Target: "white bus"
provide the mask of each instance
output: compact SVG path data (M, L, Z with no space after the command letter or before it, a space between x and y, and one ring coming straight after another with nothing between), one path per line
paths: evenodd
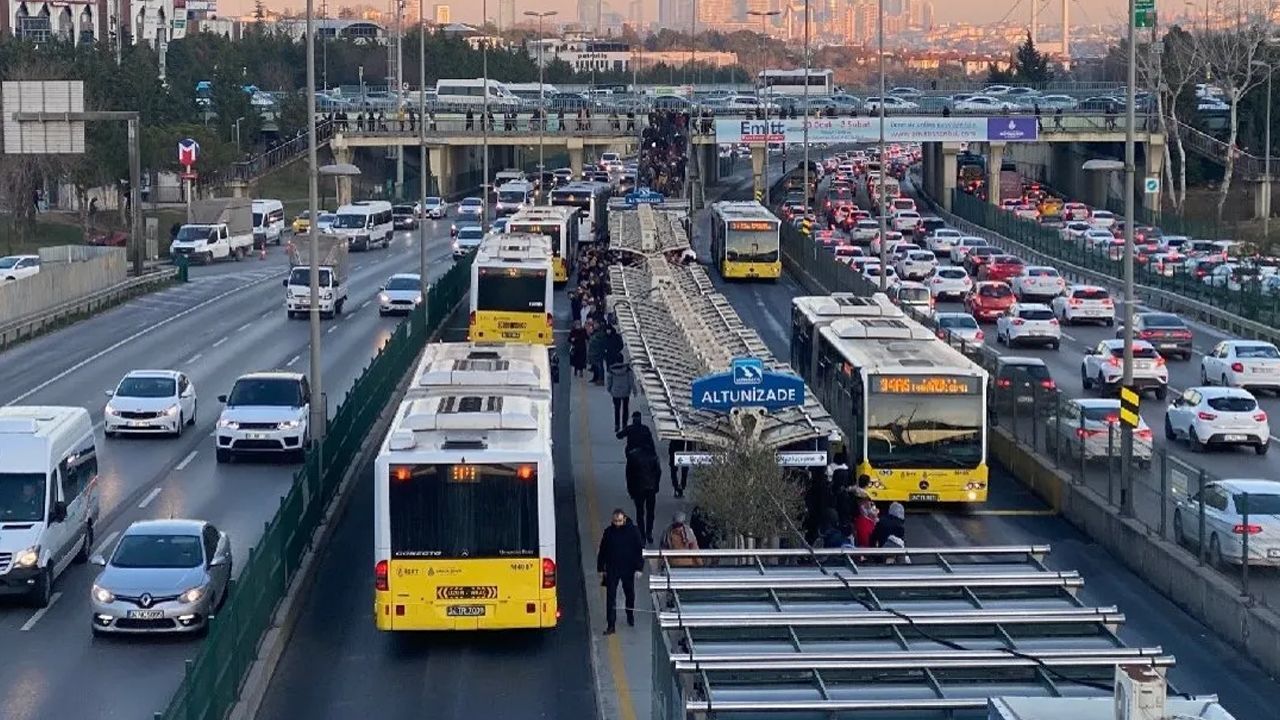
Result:
M777 70L767 69L758 73L757 86L761 91L778 95L804 95L806 80L808 84L808 93L810 97L831 96L836 90L833 71L829 69L815 69Z
M609 184L589 181L576 181L552 190L550 200L551 205L579 208L579 242L593 243L607 241L608 235L607 206L613 190Z
M553 309L554 275L550 240L545 235L525 233L503 233L489 236L482 242L471 265L469 339L473 341L497 341L549 345L553 342Z
M576 263L580 227L577 219L580 211L573 207L561 206L529 206L509 218L506 228L507 233L531 233L545 236L550 240L553 259L555 282L562 284L567 282L572 269Z
M360 201L339 207L328 232L346 238L349 249L367 250L380 243L384 249L389 247L394 232L392 216L392 205L386 201Z
M454 343L429 345L410 391L398 409L374 466L375 627L385 631L451 630L456 631L555 627L559 616L553 480L551 389L546 349L515 345Z
M486 81L480 77L473 79L438 79L436 89L436 101L441 104L450 105L481 106L485 103L485 95ZM508 108L520 105L521 101L509 91L504 83L491 79L487 81L488 105L492 108Z

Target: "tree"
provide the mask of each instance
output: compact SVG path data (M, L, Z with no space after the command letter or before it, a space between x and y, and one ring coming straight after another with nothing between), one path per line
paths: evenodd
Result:
M775 451L762 445L754 439L740 438L736 442L714 454L711 464L695 466L692 487L693 499L707 514L710 523L720 538L741 538L747 541L768 541L784 535L791 535L799 525L804 509L802 485L791 478L786 470L778 465Z
M1014 76L1012 70L1002 70L994 63L988 64L987 84L1008 84L1014 82Z
M1227 147L1231 149L1225 159L1223 181L1220 186L1217 207L1217 219L1221 221L1237 159L1239 132L1239 113L1241 101L1250 90L1266 79L1265 70L1257 65L1263 56L1273 29L1272 23L1266 7L1255 7L1251 2L1250 7L1241 8L1235 28L1220 30L1214 29L1196 34L1197 43L1203 62L1212 73L1215 83L1224 89L1229 106Z
M1190 118L1196 109L1193 91L1195 81L1203 76L1204 66L1199 46L1191 35L1177 26L1173 26L1160 41L1160 52L1151 52L1149 48L1139 48L1137 54L1143 83L1152 93L1156 102L1156 113L1166 140L1163 151L1165 155L1164 170L1166 191L1173 209L1181 210L1185 204L1187 181L1187 155L1181 132L1183 118ZM1178 173L1175 183L1173 161L1176 154Z
M1050 81L1053 75L1048 58L1037 50L1028 32L1024 42L1014 51L1012 72L1017 82L1022 83L1042 83Z

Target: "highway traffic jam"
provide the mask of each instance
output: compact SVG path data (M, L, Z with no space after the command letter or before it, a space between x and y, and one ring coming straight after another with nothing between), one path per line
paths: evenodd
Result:
M807 212L800 169L792 170L778 213L827 252L862 275L869 288L883 287L889 297L968 355L985 356L992 373L991 415L1017 407L1016 424L1036 423L1045 448L1100 468L1120 459L1120 399L1124 352L1123 303L1113 287L1070 283L1053 266L1033 264L978 237L961 232L919 206L909 190L908 169L920 156L916 146L888 145L882 162L875 146L836 153L811 166L816 178L815 212ZM1137 307L1134 314L1133 388L1143 396L1140 423L1134 433L1133 463L1146 474L1161 450L1208 472L1204 495L1210 558L1218 563L1241 563L1240 536L1249 533L1249 565L1280 566L1280 525L1269 512L1280 505L1280 468L1267 454L1274 439L1268 417L1280 409L1280 349L1268 342L1232 338L1169 313ZM1165 271L1177 264L1208 282L1236 283L1242 268L1272 278L1276 267L1268 258L1243 259L1240 243L1164 236L1157 227L1137 228L1139 261ZM1061 243L1090 243L1109 249L1117 263L1123 256L1123 225L1112 213L1052 197L1036 183L1018 184L1018 198L1005 197L1002 208L1059 229ZM1202 499L1195 486L1181 489L1174 518L1175 536L1195 545L1196 516ZM1252 511L1246 524L1239 505L1245 491ZM883 195L886 213L883 239L878 213ZM882 244L888 263L881 264Z

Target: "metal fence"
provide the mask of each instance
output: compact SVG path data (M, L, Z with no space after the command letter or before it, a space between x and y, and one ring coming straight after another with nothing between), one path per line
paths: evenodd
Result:
M1135 256L1135 282L1144 286L1175 294L1184 298L1212 306L1223 312L1274 327L1280 319L1280 284L1271 287L1263 276L1248 277L1228 282L1224 279L1217 285L1190 271L1185 265L1155 269L1146 253L1139 251ZM1011 213L956 189L952 197L952 213L963 219L991 230L1034 251L1092 271L1119 278L1123 269L1123 246L1119 244L1102 247L1091 247L1078 240L1069 240L1062 237L1058 229L1046 227L1037 222L1017 217ZM1139 216L1139 223L1146 224L1159 218Z
M430 336L440 328L469 288L469 259L455 265L429 289L424 313L414 313L398 327L354 383L330 420L323 448L324 464L314 448L308 452L303 468L294 475L292 487L282 499L278 512L266 525L259 543L250 550L243 568L220 612L211 620L207 636L194 659L187 660L184 676L166 710L154 714L155 720L221 720L236 701L246 674L257 657L259 644L271 625L272 615L288 589L342 478L347 474L371 428Z
M992 373L988 420L991 426L1005 429L1019 446L1036 452L1049 466L1068 475L1073 483L1091 488L1119 510L1124 501L1124 469L1122 465L1118 393L1096 388L1103 396L1116 399L1115 418L1086 419L1077 402L1046 378L1033 376L1023 368L999 368L999 356L981 344L969 343L936 325L929 313L907 305L903 310ZM1178 457L1166 447L1155 449L1153 433L1166 433L1165 429L1142 427L1136 432L1129 470L1134 515L1153 535L1173 541L1204 564L1214 566L1246 595L1267 606L1280 607L1280 577L1271 570L1250 572L1248 558L1255 564L1280 564L1280 550L1249 545L1253 524L1247 516L1223 525L1221 512L1207 518L1205 505L1194 501L1205 485L1221 479ZM849 292L868 297L879 288L854 268L834 260L832 253L784 224L782 245L784 264L811 292ZM1236 507L1248 508L1248 495L1236 500Z

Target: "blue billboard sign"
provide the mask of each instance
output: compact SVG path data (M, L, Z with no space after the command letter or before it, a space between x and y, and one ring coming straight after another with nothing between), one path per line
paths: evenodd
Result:
M804 381L792 373L776 372L765 368L763 362L756 358L738 358L733 360L729 371L699 377L691 383L692 402L695 409L725 412L740 407L757 407L772 411L799 405L804 402Z
M633 207L642 204L662 204L666 201L663 194L646 187L642 187L624 195L624 200L627 205Z
M1007 117L995 118L987 118L987 131L988 139L994 141L1010 141L1019 142L1034 141L1038 139L1038 122L1036 117Z

